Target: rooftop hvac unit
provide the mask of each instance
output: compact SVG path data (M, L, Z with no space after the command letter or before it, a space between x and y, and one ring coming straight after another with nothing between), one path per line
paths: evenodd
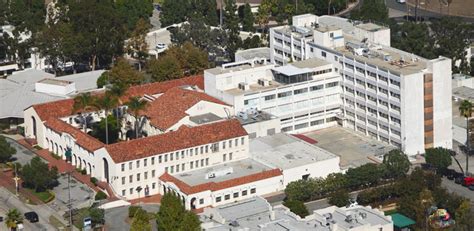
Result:
M262 79L258 79L258 84L262 86L269 86L270 84L270 80L265 79L261 78Z
M233 173L233 169L232 167L228 167L228 168L219 169L208 173L206 175L206 179L210 179L219 177L231 174Z
M248 114L246 112L242 111L241 111L237 113L237 116L243 119L243 120L247 120L248 118Z
M239 83L238 87L240 87L238 88L244 91L250 90L250 85L249 87L248 83L246 83L242 82L243 83Z

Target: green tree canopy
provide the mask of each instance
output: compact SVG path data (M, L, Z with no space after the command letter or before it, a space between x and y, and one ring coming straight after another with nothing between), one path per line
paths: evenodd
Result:
M190 230L188 231L200 230L200 222L196 215L190 211L186 211L181 201L178 197L171 193L167 193L162 197L161 202L161 206L159 211L156 216L157 226L158 230Z
M12 155L16 154L16 149L12 147L11 147L10 143L8 143L5 137L0 135L0 163L4 163L10 160L12 156Z
M156 82L160 82L179 78L183 76L183 73L180 66L179 61L174 55L166 55L158 59L150 59L147 64L147 71L151 76L152 80Z
M130 229L132 231L151 231L151 225L150 223L148 214L144 209L140 208L138 209L137 209L133 217L132 222Z
M43 162L39 157L35 156L30 162L23 166L20 175L23 181L25 186L34 189L38 192L46 190L51 188L57 185L58 171L54 165L50 170L47 163Z
M140 18L137 22L134 29L131 34L131 36L127 42L126 45L126 50L129 55L134 58L138 60L139 71L141 71L142 61L143 63L145 59L148 55L148 45L146 41L146 36L149 28L149 24L144 19Z
M348 187L352 189L355 189L361 187L373 186L374 185L382 178L383 173L380 167L375 164L371 163L369 163L356 168L351 168L347 170L346 175L348 183Z
M428 59L436 58L435 50L433 46L434 41L430 34L430 30L428 25L423 23L405 22L399 24L394 24L391 27L391 37L392 41L391 45L396 48L415 54Z
M386 175L391 178L397 178L405 175L408 171L410 167L410 163L408 158L401 150L395 149L390 151L388 152L390 153L385 154L383 158L383 164L385 165Z
M88 212L91 219L92 225L95 226L99 224L104 224L104 222L105 210L103 209L91 207Z
M115 6L118 12L121 17L126 19L126 26L129 31L133 31L135 26L139 20L144 20L149 25L149 17L152 16L153 8L153 0L117 0L113 2L115 2Z
M350 17L351 19L360 20L371 20L377 22L388 22L388 9L386 5L384 0L364 0L360 9L356 9L352 11L351 10Z
M6 217L5 222L8 228L12 229L16 229L17 228L17 224L22 222L23 220L23 215L15 208L11 208L13 209L9 209L7 214Z
M118 128L116 117L109 115L107 119L107 123L108 125L107 130L109 131L106 131L106 122L105 118L101 119L99 123L96 123L92 125L92 130L90 133L90 135L96 138L102 142L105 143L107 142L106 135L108 132L108 143L110 144L115 143L118 141L119 137L119 126Z
M111 84L120 84L126 86L137 85L143 83L144 79L144 77L142 73L136 71L125 59L121 58L119 59L118 59L116 64L113 66L111 70L104 73L103 75L107 82ZM100 83L101 85L103 80L102 79ZM98 81L98 86L99 84L99 79Z
M446 169L452 164L451 151L448 149L438 147L436 148L431 148L426 150L425 158L426 162L427 163L433 166L437 169L442 171Z
M253 32L255 31L254 24L255 21L254 16L251 10L251 7L249 3L247 3L243 6L241 19L242 27L243 31Z
M310 214L309 213L306 207L303 202L295 200L286 200L288 201L284 201L283 205L290 209L290 211L296 214L302 218L303 218Z

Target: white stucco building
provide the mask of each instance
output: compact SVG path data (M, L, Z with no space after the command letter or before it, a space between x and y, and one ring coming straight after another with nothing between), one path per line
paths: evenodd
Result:
M346 19L332 16L318 16L306 14L298 16L293 26L285 26L272 28L270 34L270 49L272 62L279 64L285 63L289 60L308 59L318 58L332 64L340 78L342 121L342 125L400 148L406 153L412 155L425 152L425 148L434 147L452 148L451 91L451 60L443 57L430 60L390 47L390 28L369 23L352 22ZM303 43L295 42L292 37L305 35ZM280 58L281 51L290 54L284 59ZM301 27L305 28L303 34ZM305 48L299 48L304 44Z

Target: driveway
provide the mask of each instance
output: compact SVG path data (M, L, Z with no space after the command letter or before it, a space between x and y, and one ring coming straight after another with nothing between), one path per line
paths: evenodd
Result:
M19 162L22 166L30 162L31 159L37 155L30 150L21 145L14 140L10 138L6 137L6 141L14 148L15 148L17 152L16 153L13 157L15 160L15 162Z
M115 208L105 210L105 218L107 230L120 231L126 231L130 230L130 224L125 221L128 220L128 210L129 206L124 206ZM142 208L149 212L151 212L155 213L159 211L159 205L155 205L147 204L145 205L141 205ZM156 226L156 222L155 220L151 220L152 228L152 230L157 230Z
M71 199L73 208L78 208L78 209L91 206L94 200L95 192L86 185L77 181L71 175L70 185L71 195ZM68 183L68 176L65 174L58 177L59 185L53 189L54 194L55 192L55 197L54 201L50 203L50 206L58 210L59 211L63 212L68 210L67 206L69 198Z

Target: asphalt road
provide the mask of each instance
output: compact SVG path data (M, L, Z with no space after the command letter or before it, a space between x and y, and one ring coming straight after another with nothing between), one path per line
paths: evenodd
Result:
M406 14L407 10L409 11L409 15L413 17L415 16L415 7L410 6L406 4L401 4L397 2L395 1L397 0L385 0L386 4L386 6L390 9L398 11L403 12ZM438 18L445 17L446 15L435 12L424 10L422 5L420 5L416 11L417 11L417 15L426 19L431 18ZM474 18L463 18L464 21L473 22L474 22Z
M33 211L37 212L39 217L39 222L35 223L31 223L26 220L22 221L25 227L25 230L46 231L53 230L57 230L53 226L49 224L49 217L51 214L43 209L39 206L27 205L22 202L15 196L3 187L0 187L0 211L4 216L8 211L9 209L14 208L18 209L22 215L27 212ZM6 230L5 224L0 225L0 230Z

